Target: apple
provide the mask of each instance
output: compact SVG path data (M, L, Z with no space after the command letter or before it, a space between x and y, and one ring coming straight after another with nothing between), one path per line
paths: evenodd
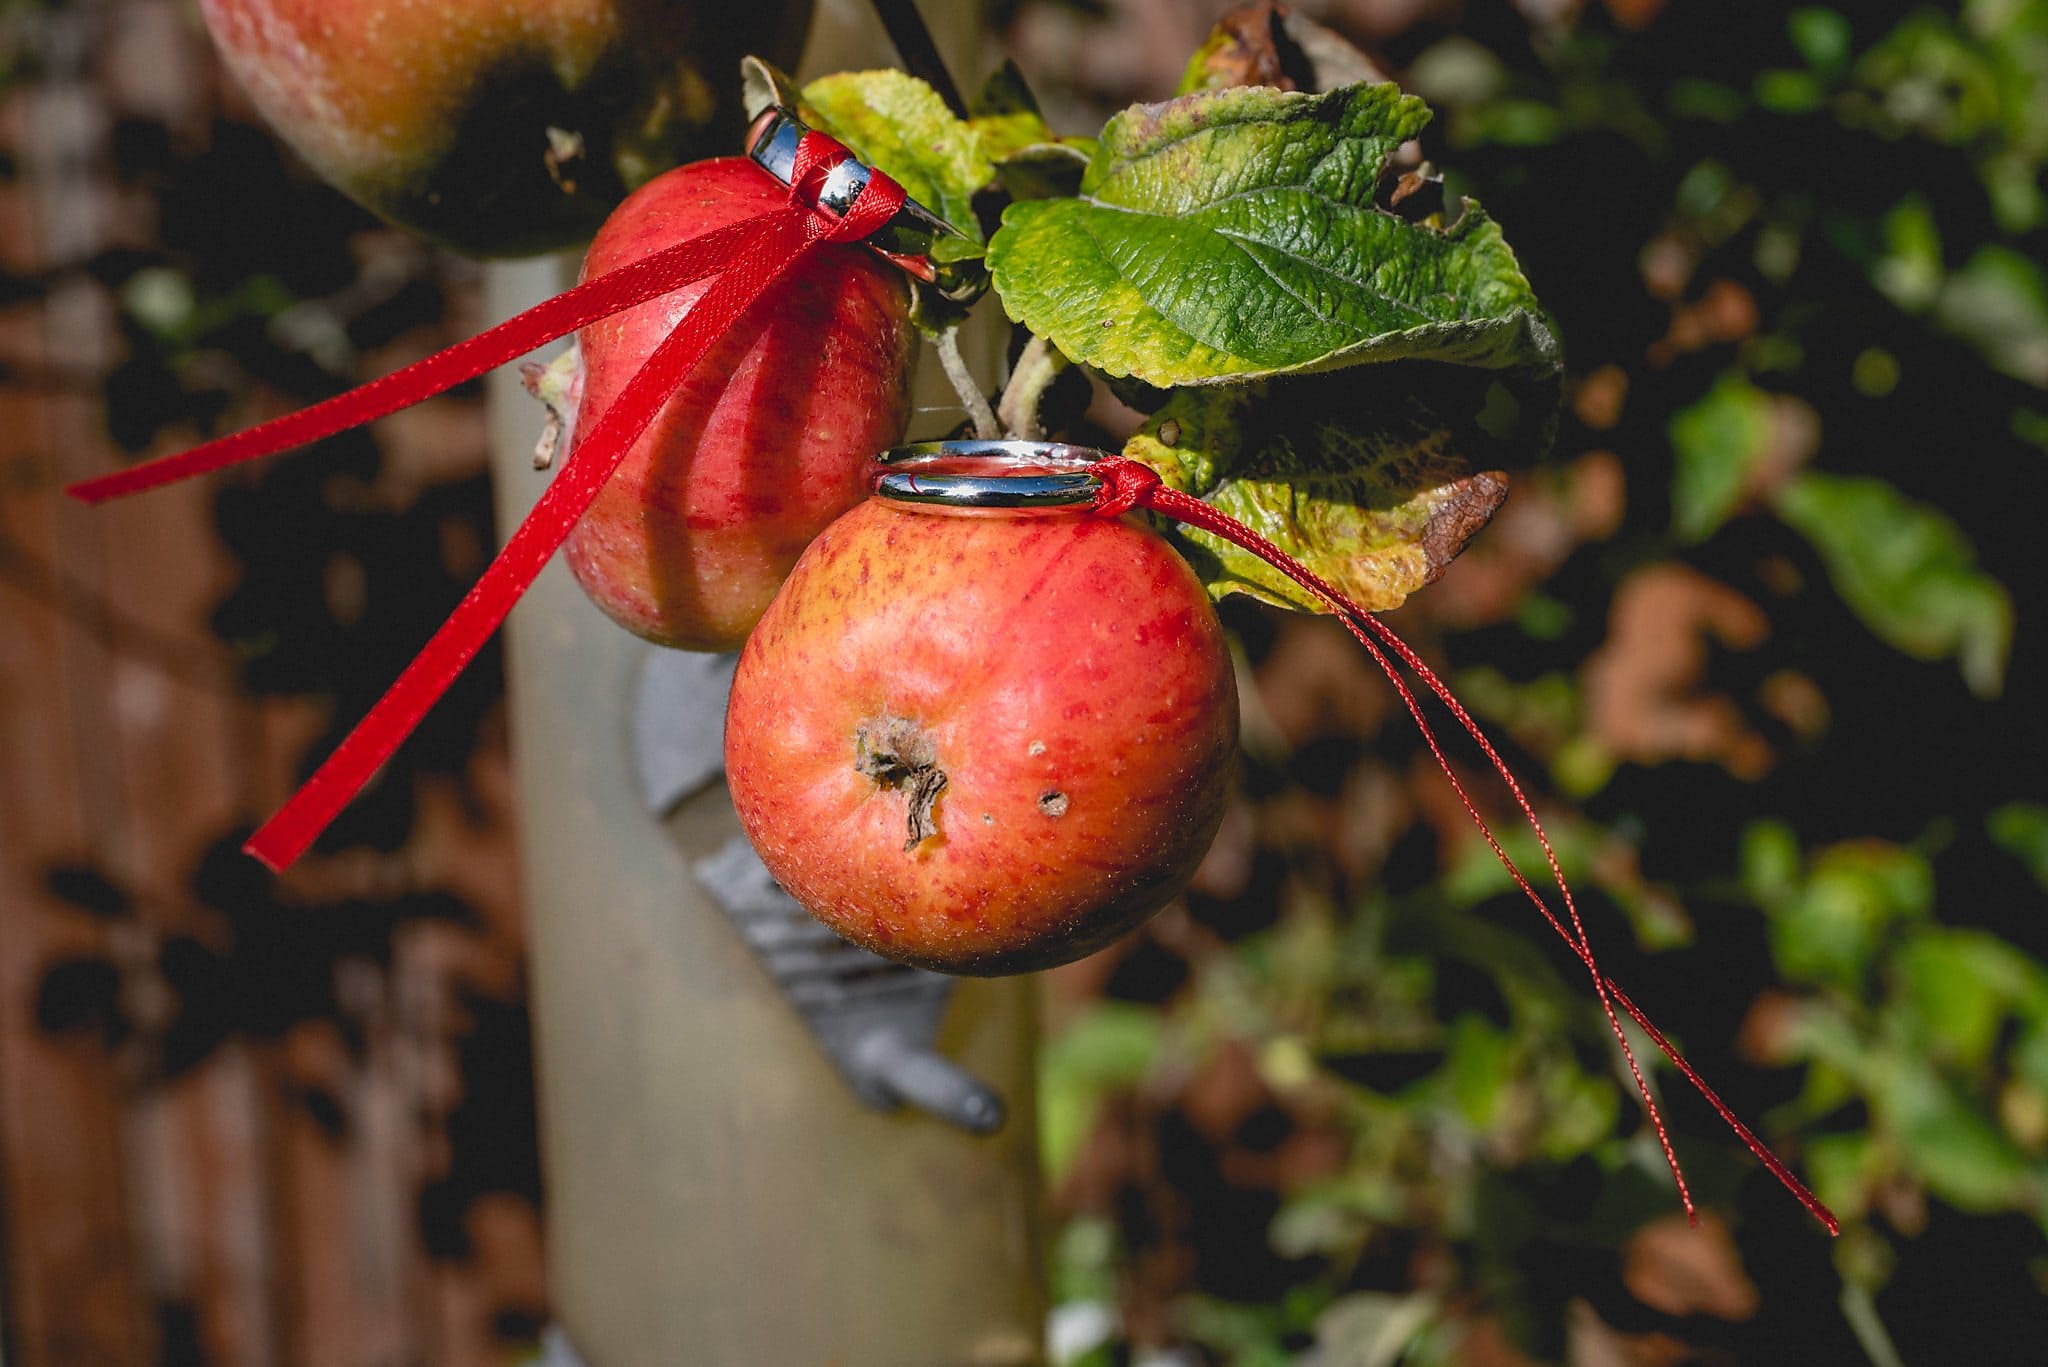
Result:
M1021 514L951 513L873 498L834 522L808 548L741 653L727 713L726 766L732 797L749 840L782 887L840 935L890 958L946 972L987 975L1037 970L1083 956L1131 928L1179 893L1213 838L1223 811L1237 736L1237 695L1223 630L1195 573L1165 541L1134 518L1103 518L1079 508Z
M733 323L643 433L565 543L567 563L590 598L622 626L660 644L698 650L737 650L807 543L834 518L867 497L873 455L899 441L908 418L910 373L915 337L903 273L860 246L820 247ZM585 278L624 266L675 242L783 205L789 192L750 161L730 157L677 168L636 191L601 228L583 264ZM578 432L615 399L706 287L706 281L592 324L578 334L583 373Z
M199 0L217 50L273 128L324 178L382 217L465 253L486 256L525 255L583 242L628 191L681 161L734 147L743 125L737 64L749 52L780 62L795 58L808 26L811 0L769 0L738 6L673 0Z

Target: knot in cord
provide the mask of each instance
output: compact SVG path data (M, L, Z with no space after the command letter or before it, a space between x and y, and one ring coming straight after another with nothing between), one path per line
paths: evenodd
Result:
M1112 456L1093 464L1091 471L1101 482L1092 504L1092 510L1100 516L1116 517L1149 503L1153 492L1161 487L1163 482L1160 476L1148 466L1121 456Z
M878 168L870 168L867 182L843 216L836 217L822 207L819 200L831 170L855 157L845 146L829 136L814 130L806 132L799 142L790 174L790 205L811 210L811 240L819 242L857 242L883 227L900 209L908 197L901 186Z

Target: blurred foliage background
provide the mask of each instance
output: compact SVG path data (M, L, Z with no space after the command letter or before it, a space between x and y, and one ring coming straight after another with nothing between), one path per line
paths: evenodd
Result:
M2048 1313L2048 738L2034 710L2048 691L2048 556L2033 518L2048 498L2048 2L1786 6L1659 0L1328 0L1297 7L1352 37L1438 110L1422 153L1501 222L1564 336L1571 373L1563 431L1468 554L1392 620L1447 674L1532 788L1612 971L1846 1222L1831 1243L1667 1069L1655 1073L1704 1216L1689 1230L1583 977L1495 866L1370 662L1331 623L1228 604L1249 673L1242 790L1189 898L1119 947L1050 977L1041 1134L1055 1212L1053 1349L1070 1366L2039 1361ZM420 1122L435 1140L405 1197L424 1259L487 1269L479 1342L517 1343L545 1314L531 1242L487 1230L529 1227L538 1196L516 923L502 887L461 872L506 850L495 668L485 659L281 892L247 876L230 819L153 893L83 854L48 861L40 893L106 930L38 963L37 1030L120 1061L129 1088L163 1087L237 1049L277 1059L289 1103L334 1137L351 1133L377 1034L361 983L391 974L425 925L476 956L427 1052L451 1078ZM134 101L99 132L108 192L137 222L69 258L10 254L8 308L93 292L112 332L104 363L66 370L8 354L10 390L91 392L118 446L155 450L323 396L472 329L475 272L379 227L298 171L211 75L197 116ZM13 539L0 545L7 584L170 670L206 670L295 718L271 787L328 747L461 593L491 541L479 423L461 397L309 462L276 462L208 495L221 573L199 662ZM1063 132L1170 89L1221 2L1003 0L993 22ZM5 74L15 94L60 81L64 6L8 5ZM161 1360L211 1361L205 1317L160 1294ZM36 143L14 121L5 173L17 190L37 175ZM47 496L52 472L18 458L11 484ZM318 1078L303 1065L308 1032L336 1043Z
M1068 1218L1058 1246L1059 1341L1069 1363L2033 1361L2048 1338L2048 810L2043 548L2032 518L2048 490L2048 4L1995 0L1957 6L1361 1L1298 7L1357 40L1438 111L1422 152L1502 223L1565 340L1572 381L1562 436L1451 573L1391 619L1431 655L1536 786L1609 966L1846 1221L1832 1245L1667 1068L1662 1090L1707 1216L1689 1232L1584 982L1477 839L1372 668L1332 624L1229 608L1256 679L1243 795L1189 900L1121 950L1064 974L1045 1067L1045 1156ZM1088 7L1023 5L1011 32L1024 71L1091 113L1159 93L1212 14L1122 0Z

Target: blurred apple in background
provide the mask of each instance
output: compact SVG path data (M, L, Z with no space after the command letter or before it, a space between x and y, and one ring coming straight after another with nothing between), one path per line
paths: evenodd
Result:
M737 64L749 52L783 64L795 60L809 24L812 0L763 0L738 6L674 0L199 0L214 43L273 128L325 179L390 221L471 256L518 256L559 249L586 240L628 192L674 164L736 150L743 127Z

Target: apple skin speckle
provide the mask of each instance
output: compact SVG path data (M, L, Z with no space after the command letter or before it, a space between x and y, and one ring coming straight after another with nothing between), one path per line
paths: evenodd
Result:
M813 0L758 0L740 7L696 0L199 0L200 12L225 63L271 125L323 178L375 213L453 249L475 256L519 256L567 248L586 240L625 193L679 162L735 150L744 124L737 64L748 52L785 66L796 60Z

